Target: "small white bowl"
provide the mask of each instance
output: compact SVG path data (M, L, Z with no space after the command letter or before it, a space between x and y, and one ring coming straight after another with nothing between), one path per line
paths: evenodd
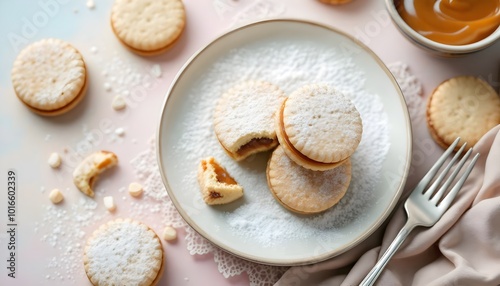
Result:
M500 37L500 27L487 37L479 41L470 44L462 45L452 45L444 44L428 39L411 28L402 18L398 12L395 3L403 0L385 0L386 7L392 20L396 25L400 32L412 42L427 51L440 56L461 56L479 51L495 43Z

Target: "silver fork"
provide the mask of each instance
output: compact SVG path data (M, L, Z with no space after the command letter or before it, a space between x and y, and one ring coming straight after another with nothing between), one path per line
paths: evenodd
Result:
M427 187L459 142L460 138L457 138L454 142L437 161L417 185L412 192L404 204L407 215L407 221L381 258L364 279L360 285L365 286L373 285L376 280L390 259L402 244L412 230L417 226L429 227L435 224L449 207L466 180L473 168L480 154L476 154L462 175L453 187L441 201L441 199L447 191L461 169L472 152L472 147L467 151L445 182L440 186L447 174L458 159L465 148L466 144L465 142L441 173L428 189Z

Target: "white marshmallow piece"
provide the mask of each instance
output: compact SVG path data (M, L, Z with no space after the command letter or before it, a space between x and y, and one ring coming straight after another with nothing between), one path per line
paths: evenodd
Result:
M115 129L115 134L117 134L119 136L123 136L125 133L125 129L121 127Z
M128 191L131 196L136 197L140 196L143 192L143 186L138 183L137 183L134 182L129 185Z
M61 158L59 154L55 152L53 152L49 157L48 162L49 166L53 168L58 168L61 164Z
M57 204L61 202L64 198L63 194L58 190L60 189L54 189L50 192L49 196L49 200L50 199L52 203Z
M91 10L95 8L95 2L92 0L87 0L86 5L90 10L91 8Z
M162 236L165 241L172 241L176 239L177 237L177 232L175 228L168 226L164 228Z
M103 198L104 205L108 211L113 212L115 209L116 211L116 206L114 202L114 200L112 196L107 196Z
M126 106L126 102L122 96L118 95L116 96L115 96L112 102L112 108L115 110L121 110L125 108Z

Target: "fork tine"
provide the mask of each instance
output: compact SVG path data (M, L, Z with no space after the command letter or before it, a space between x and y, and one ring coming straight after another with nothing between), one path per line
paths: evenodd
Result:
M444 179L448 173L452 166L453 166L460 156L465 148L467 144L467 142L466 141L456 153L445 168L438 177L428 189L424 191L424 196L427 200L428 199L434 194L436 189L437 189Z
M461 188L471 172L476 162L480 155L478 152L474 157L462 176L452 189L448 194L441 202L437 207L445 210L449 207Z
M454 170L445 182L436 193L432 198L431 201L434 205L437 205L452 183L461 169L472 152L473 148L470 148L468 151L462 158L459 162ZM453 160L452 161L448 166L449 168L453 164L454 164ZM452 159L455 159L456 159L457 155ZM450 169L448 168L447 172Z
M420 181L411 193L415 193L422 194L425 189L432 179L436 174L444 163L450 154L455 148L460 140L460 137L458 137L441 156L431 168Z

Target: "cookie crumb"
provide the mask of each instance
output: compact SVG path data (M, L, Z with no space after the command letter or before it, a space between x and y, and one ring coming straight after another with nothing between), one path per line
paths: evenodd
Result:
M61 158L59 154L55 152L53 152L49 157L48 162L49 166L53 168L58 168L61 164Z
M107 196L103 198L104 205L108 211L112 212L116 210L116 206L114 202L114 200L112 196Z
M64 198L63 194L58 190L60 189L54 189L50 192L49 196L49 200L50 199L52 203L57 204L61 202Z
M136 197L140 196L143 192L143 186L138 183L137 183L134 182L129 185L128 191L131 196Z
M172 241L176 239L177 237L177 232L174 227L166 226L163 231L162 236L165 241Z

